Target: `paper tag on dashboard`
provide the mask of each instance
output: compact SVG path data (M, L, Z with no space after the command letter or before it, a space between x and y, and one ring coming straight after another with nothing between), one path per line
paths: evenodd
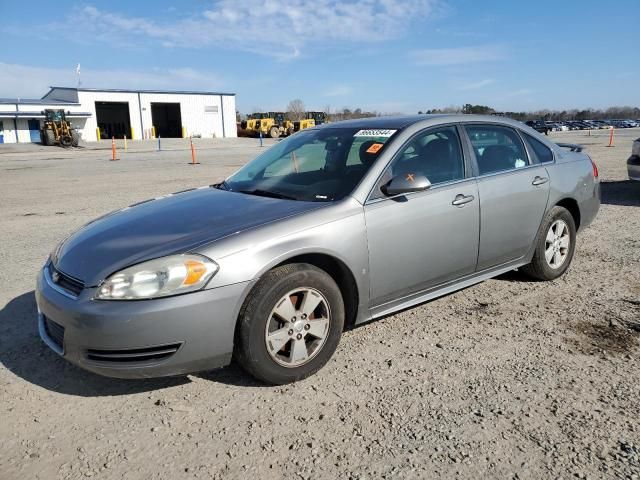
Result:
M374 154L378 152L383 146L383 144L381 143L375 143L369 147L366 151L366 153Z

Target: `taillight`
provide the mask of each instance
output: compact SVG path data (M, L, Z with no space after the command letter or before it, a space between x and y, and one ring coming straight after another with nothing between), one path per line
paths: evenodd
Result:
M596 180L597 179L599 175L598 168L595 162L590 157L591 165L592 163L593 175Z

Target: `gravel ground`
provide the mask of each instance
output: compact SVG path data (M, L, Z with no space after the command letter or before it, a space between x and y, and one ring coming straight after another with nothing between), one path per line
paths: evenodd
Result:
M640 185L626 181L625 162L638 129L618 131L615 148L606 148L608 131L555 133L554 139L584 144L598 164L603 182L603 206L594 224L579 236L575 260L565 277L550 283L532 283L515 272L346 332L334 358L316 376L287 387L267 387L253 381L236 366L186 377L129 382L99 377L72 366L47 349L37 337L34 276L53 246L64 236L96 216L145 198L219 180L260 151L255 139L197 141L199 166L187 166L190 156L183 141L166 141L162 153L150 142L131 143L119 162L109 162L109 144L72 151L21 145L0 148L0 307L0 479L109 478L373 478L640 478L640 390L638 381L640 324Z

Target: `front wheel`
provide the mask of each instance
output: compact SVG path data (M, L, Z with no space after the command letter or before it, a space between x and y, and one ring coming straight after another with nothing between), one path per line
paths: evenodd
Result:
M324 271L308 264L289 264L277 268L264 275L250 294L240 314L235 355L242 367L253 376L267 383L284 384L301 380L313 374L325 365L336 349L343 329L345 316L343 299L339 288L331 277Z
M576 228L574 219L570 212L562 207L556 206L550 210L543 220L534 255L530 264L522 268L524 273L538 280L548 281L553 280L563 275L568 268L574 255L576 238Z
M269 133L271 138L275 139L279 137L280 135L280 130L276 127L275 126L271 128Z
M44 140L44 145L49 146L51 146L55 144L55 135L52 129L46 129L44 132L44 136L45 142Z

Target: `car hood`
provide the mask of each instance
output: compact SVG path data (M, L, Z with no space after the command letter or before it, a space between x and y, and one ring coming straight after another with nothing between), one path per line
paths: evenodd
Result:
M86 225L63 242L54 255L54 265L61 271L84 282L88 286L96 286L109 275L125 267L151 259L173 254L186 252L206 243L287 217L322 207L327 204L315 202L304 202L269 198L225 191L210 187L205 187L145 201L101 217Z

